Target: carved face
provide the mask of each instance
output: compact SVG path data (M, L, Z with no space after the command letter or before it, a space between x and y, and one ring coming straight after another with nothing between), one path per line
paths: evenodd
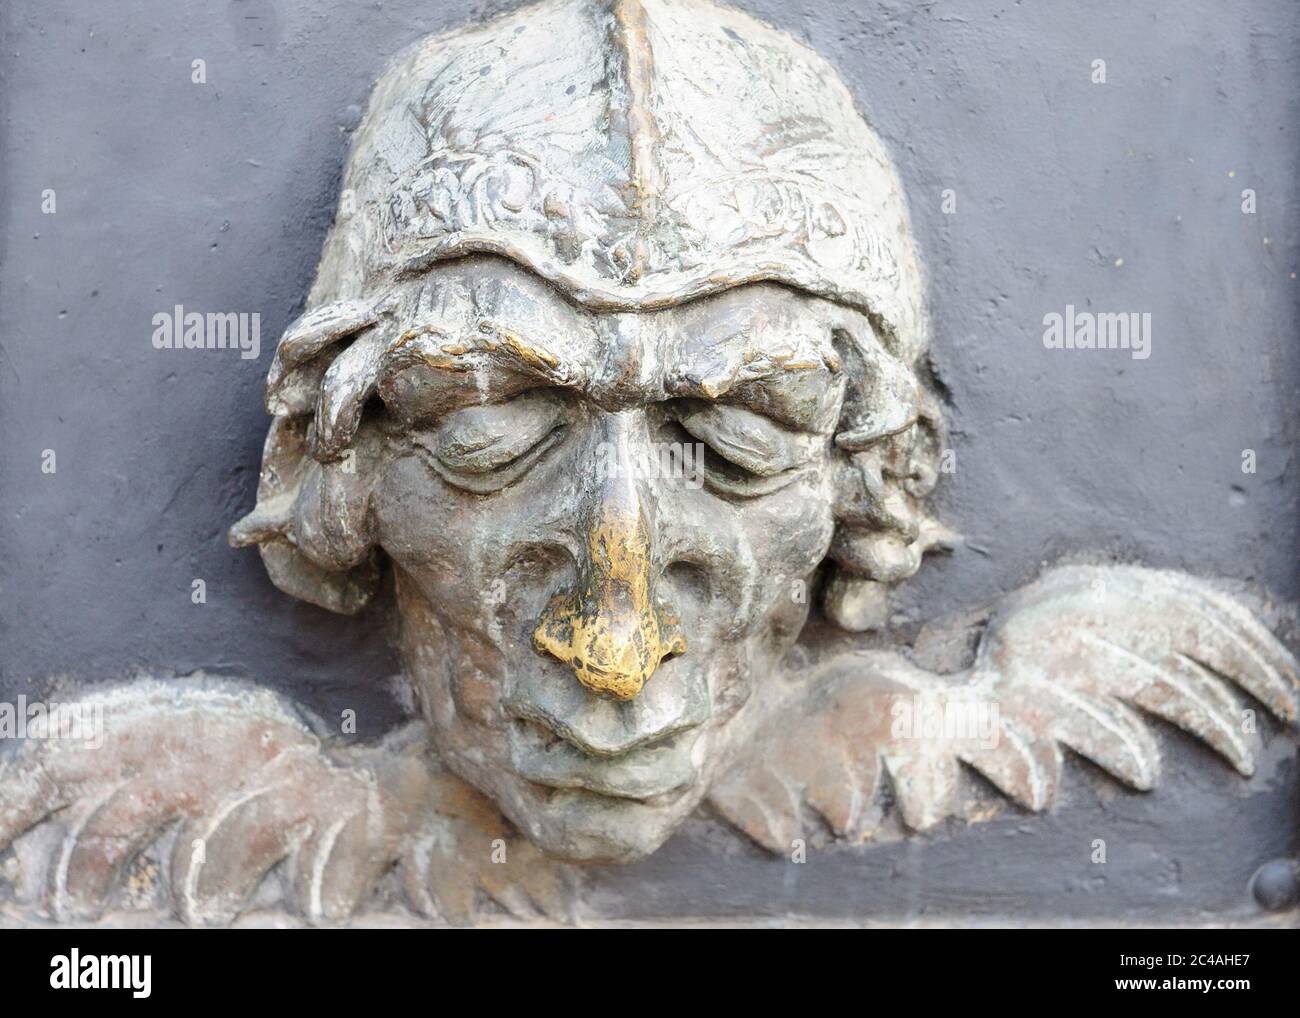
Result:
M371 534L395 567L406 664L445 759L546 849L568 857L622 859L651 852L696 805L726 754L736 719L797 637L808 611L808 591L834 536L832 445L846 386L836 340L875 343L866 317L776 285L752 285L670 309L604 314L578 308L527 272L501 260L476 259L440 267L407 292L377 387L387 411L378 422L385 452L370 497Z
M861 630L880 620L885 586L911 575L940 535L920 503L934 481L938 416L913 371L926 346L921 274L898 179L885 151L828 65L806 48L749 17L704 2L552 0L471 31L424 40L385 71L352 144L342 200L305 314L283 337L268 379L267 406L278 417L269 434L257 509L232 532L235 543L258 543L273 580L288 592L338 611L356 611L374 589L384 557L392 563L402 621L402 652L444 759L547 851L577 859L632 859L655 849L699 801L759 715L779 708L778 662L798 638L816 589L832 622Z
M268 384L268 405L279 415L268 441L258 510L235 530L236 543L259 542L273 577L284 589L345 612L361 606L375 582L378 548L393 565L404 661L446 765L483 791L542 848L569 859L625 861L653 851L696 806L737 746L787 693L776 665L799 637L819 582L831 620L853 626L864 598L911 574L937 535L919 501L932 483L936 437L918 379L863 313L779 284L754 283L655 310L603 311L580 305L509 260L480 256L443 263L371 300L322 307L285 333Z

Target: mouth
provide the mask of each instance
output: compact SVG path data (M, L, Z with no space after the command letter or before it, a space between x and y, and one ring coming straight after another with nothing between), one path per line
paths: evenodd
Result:
M667 805L680 798L696 781L698 773L692 758L692 751L700 734L699 730L683 731L616 756L599 757L588 754L535 721L518 717L510 730L510 751L513 768L520 777L544 788L558 790L579 790L609 799L625 800L651 806Z

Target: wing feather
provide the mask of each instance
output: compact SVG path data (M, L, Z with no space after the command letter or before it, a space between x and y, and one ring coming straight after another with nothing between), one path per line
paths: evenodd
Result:
M1056 796L1065 749L1086 758L1133 790L1151 790L1160 779L1161 747L1149 718L1170 722L1207 746L1245 776L1253 775L1261 745L1239 692L1247 694L1284 723L1300 715L1295 657L1248 608L1207 582L1177 573L1125 566L1057 568L1004 600L991 614L970 671L948 676L929 674L895 653L868 652L836 657L810 677L805 698L777 709L745 758L717 785L712 800L724 815L773 851L785 851L790 839L822 822L837 836L869 837L878 827L884 806L881 776L887 774L900 819L909 829L924 830L949 817L969 815L972 798L962 788L961 767L976 771L1006 796L1028 811L1048 808ZM954 711L979 714L979 726L949 730ZM916 725L917 711L943 724Z

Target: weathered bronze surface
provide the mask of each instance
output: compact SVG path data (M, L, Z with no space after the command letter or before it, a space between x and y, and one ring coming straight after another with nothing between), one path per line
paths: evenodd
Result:
M355 142L307 312L281 338L265 389L270 424L256 508L230 531L233 545L257 545L273 581L287 593L337 612L357 612L388 575L395 586L402 658L421 716L377 745L355 746L265 691L216 680L152 680L101 693L110 721L101 753L40 741L0 767L0 847L19 838L23 894L65 920L96 914L146 850L159 854L166 903L186 922L228 922L249 906L273 866L287 864L284 905L315 921L343 920L397 872L388 896L427 916L470 922L486 897L515 914L571 915L580 902L581 863L643 859L704 802L775 854L818 840L905 836L956 816L978 821L998 794L1033 812L1052 806L1067 748L1138 791L1158 782L1161 754L1147 717L1178 724L1249 777L1259 744L1242 692L1288 723L1297 717L1296 661L1254 614L1209 581L1132 566L1060 566L972 622L974 658L944 675L876 637L891 587L914 575L926 553L958 540L926 508L944 445L942 407L928 380L924 281L900 184L888 155L830 66L805 46L745 15L699 0L550 0L489 22L418 43L381 76Z

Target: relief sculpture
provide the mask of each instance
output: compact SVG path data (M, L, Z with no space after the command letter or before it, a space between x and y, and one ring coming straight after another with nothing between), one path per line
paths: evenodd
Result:
M265 386L270 423L255 507L229 530L233 546L256 549L283 593L349 615L392 583L396 638L417 715L379 742L359 743L258 686L214 678L151 679L100 690L107 745L95 754L60 741L31 742L0 763L0 846L12 847L19 899L61 921L94 917L142 883L145 902L191 924L230 923L251 908L281 908L318 923L376 910L465 924L493 914L580 920L585 866L648 858L697 810L710 810L772 854L918 836L946 821L1052 809L1062 772L1084 757L1132 795L1161 782L1161 720L1185 730L1248 780L1260 753L1253 712L1296 721L1297 663L1252 605L1214 580L1130 564L1062 563L965 621L963 660L940 662L889 637L889 597L934 555L962 547L929 503L947 446L944 400L930 368L925 275L893 161L833 68L807 46L745 14L701 0L547 0L414 45L380 77L354 141L307 310L280 338Z

